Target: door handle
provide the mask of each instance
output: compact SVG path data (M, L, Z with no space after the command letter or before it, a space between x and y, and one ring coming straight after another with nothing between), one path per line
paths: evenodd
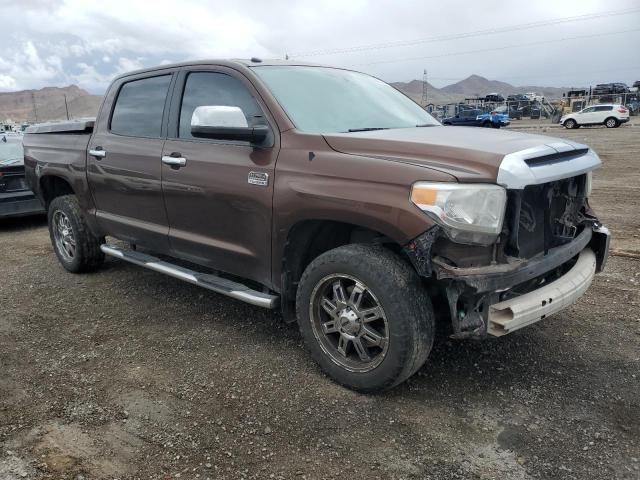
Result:
M173 166L179 166L177 167L185 166L187 161L186 158L182 157L166 156L162 156L162 162L168 165Z
M106 157L106 151L105 151L98 147L97 149L93 149L89 150L89 155L90 155L98 159L100 159Z

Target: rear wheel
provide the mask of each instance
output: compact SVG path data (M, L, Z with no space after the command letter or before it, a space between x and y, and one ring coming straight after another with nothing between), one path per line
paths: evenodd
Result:
M577 127L577 123L576 121L572 119L568 119L563 124L565 128L569 129L573 129Z
M328 375L340 384L359 391L370 392L385 390L403 382L423 365L432 347L434 335L434 315L431 303L416 272L399 257L381 247L361 245L347 245L327 252L316 258L306 269L300 281L297 294L297 313L300 330L305 343L313 358Z
M614 128L618 127L619 123L616 118L612 117L610 117L605 120L604 125L608 128Z
M76 197L72 195L67 195L54 198L48 209L48 224L51 241L59 261L66 270L75 273L93 271L101 265L104 259L104 254L100 249L101 239L93 235L87 225Z
M489 121L485 121L484 123L483 121L482 127L487 128L493 128L493 123Z

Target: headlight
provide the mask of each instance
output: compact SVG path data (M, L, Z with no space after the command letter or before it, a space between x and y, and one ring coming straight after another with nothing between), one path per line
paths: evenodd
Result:
M593 183L592 177L592 173L591 171L586 173L585 192L586 197L588 198L591 196L592 190L592 181Z
M506 207L506 190L498 185L418 182L413 185L411 196L411 201L416 205L435 219L444 229L449 238L459 243L464 243L488 245L494 242L501 231Z

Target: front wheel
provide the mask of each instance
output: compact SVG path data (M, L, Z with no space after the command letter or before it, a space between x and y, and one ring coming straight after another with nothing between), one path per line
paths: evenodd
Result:
M93 271L101 265L104 259L104 255L100 248L101 239L93 235L88 227L76 197L72 195L66 195L55 198L48 207L48 224L51 241L59 261L66 270L76 273Z
M564 122L563 126L568 129L573 129L577 127L577 123L576 121L572 119L569 119Z
M299 283L296 302L299 327L306 346L314 359L329 376L342 385L363 392L382 391L403 382L423 365L432 347L434 335L434 315L430 300L416 272L398 256L381 247L361 245L347 245L327 252L316 258L305 270Z

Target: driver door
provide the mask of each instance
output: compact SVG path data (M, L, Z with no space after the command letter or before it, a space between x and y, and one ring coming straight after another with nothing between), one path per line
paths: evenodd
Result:
M219 67L182 71L179 76L171 109L169 135L163 147L162 186L169 225L169 241L172 255L202 265L269 285L271 281L271 241L273 178L276 158L279 150L279 135L274 135L273 147L255 148L246 141L196 138L191 133L191 121L195 108L202 106L232 106L241 108L249 126L268 123L272 133L276 132L273 121L265 117L265 110L257 93L246 79L231 69ZM254 181L257 176L264 181L258 184Z

